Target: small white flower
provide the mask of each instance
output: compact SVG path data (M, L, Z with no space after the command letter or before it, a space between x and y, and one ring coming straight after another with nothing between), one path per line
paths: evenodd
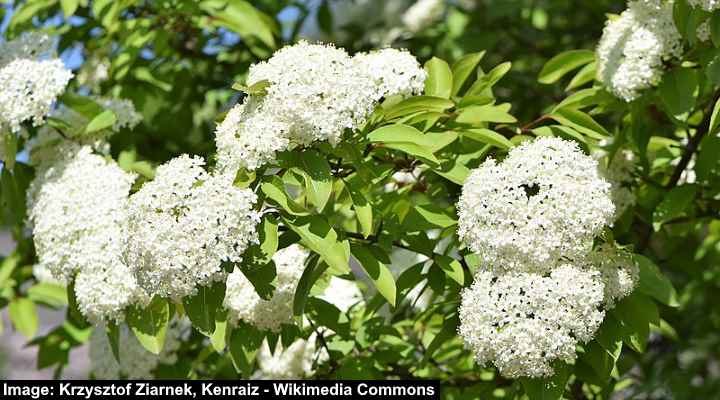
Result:
M132 129L142 121L142 116L137 112L133 103L127 99L122 99L96 96L92 99L104 108L113 112L116 116L116 120L111 129L115 132L125 128Z
M375 86L377 99L393 95L400 95L406 97L422 93L427 74L414 56L407 51L390 48L355 55L353 59L359 67L373 82Z
M335 306L342 312L346 312L353 306L363 301L363 297L362 293L358 287L356 282L332 276L329 282L328 287L324 290L323 294L317 297Z
M630 253L619 249L609 244L603 244L588 255L585 261L589 268L598 270L601 274L604 286L605 309L612 309L617 301L627 296L632 292L639 281L639 270Z

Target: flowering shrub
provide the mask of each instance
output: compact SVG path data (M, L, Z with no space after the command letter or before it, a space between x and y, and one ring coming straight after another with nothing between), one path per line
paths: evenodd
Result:
M203 378L440 378L446 398L709 398L720 386L716 370L719 316L710 306L717 285L720 100L720 3L713 1L631 0L619 7L602 0L575 15L560 1L534 7L491 1L410 1L391 15L390 4L370 1L353 6L323 0L314 10L304 3L199 1L141 2L27 0L8 6L9 24L0 47L0 105L2 222L18 245L0 264L0 307L7 307L12 326L38 348L38 368L53 368L59 377L76 347L89 345L92 379ZM529 39L504 20L509 15L558 40L549 48L536 37L542 58L522 47ZM66 322L39 336L37 306L66 310ZM594 26L570 37L548 12ZM382 26L353 31L353 24L372 14L372 7L384 8ZM482 24L508 43L472 42ZM317 37L298 38L306 18L316 14ZM82 63L72 72L63 62L71 48L80 48ZM290 8L298 13L292 24L278 16Z

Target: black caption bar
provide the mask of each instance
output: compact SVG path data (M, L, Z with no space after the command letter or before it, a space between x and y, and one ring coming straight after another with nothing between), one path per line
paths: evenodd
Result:
M396 399L435 400L440 398L440 391L439 381L302 381L176 381L3 381L0 390L0 398L33 400L60 397L64 399L122 399L143 397L162 398L171 398L175 400L218 398L247 399L307 399L318 400L318 396L323 396L323 400L364 398L371 399Z

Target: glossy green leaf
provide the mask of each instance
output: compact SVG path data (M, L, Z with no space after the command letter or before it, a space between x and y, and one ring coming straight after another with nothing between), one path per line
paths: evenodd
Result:
M562 108L554 111L550 116L550 117L558 122L592 138L600 140L604 139L610 136L609 132L598 123L589 115L579 110L570 108Z
M217 313L221 309L225 294L225 286L224 282L215 282L205 286L198 286L196 295L185 297L183 300L184 309L193 326L199 331L207 336L211 336L215 331L216 327L215 324Z
M9 318L16 330L29 339L33 338L37 332L39 325L37 310L35 303L31 299L21 297L12 300L9 305L8 310L8 314Z
M425 69L427 73L427 77L425 81L425 95L434 96L449 99L453 89L453 75L450 66L444 61L438 58L434 57L425 63Z
M106 110L94 117L88 124L85 129L85 133L90 133L109 128L113 126L117 120L116 115L110 110Z
M462 136L478 142L489 144L502 149L509 149L514 146L512 142L502 135L494 131L487 129L481 128L476 129L469 129L461 131Z
M27 292L28 298L37 303L43 303L56 308L62 307L68 303L66 287L58 284L46 282L41 282L30 287Z
M358 261L381 295L387 300L390 305L395 306L396 296L396 285L392 274L386 265L379 261L375 253L381 250L365 246L353 245L351 249L352 254Z
M347 240L339 241L337 234L333 228L320 216L313 216L309 217L300 217L293 220L283 219L286 225L292 230L299 235L303 244L308 248L320 256L328 265L330 270L338 274L343 274L350 271L349 262L350 249Z
M637 254L633 256L639 268L639 282L636 290L653 297L664 304L673 307L678 307L679 303L675 289L670 281L660 270L654 262L642 255Z
M464 270L460 262L448 256L438 254L434 256L434 260L437 265L444 271L446 275L452 279L462 287L464 284L465 279Z
M458 94L467 80L474 72L485 53L486 52L480 52L476 53L471 53L463 56L452 66L453 86L451 94L454 96Z
M518 121L508 112L509 107L502 105L484 105L480 106L469 106L461 109L455 121L456 123L463 124L475 125L488 122L495 123L513 123Z
M569 72L587 64L595 60L595 55L593 51L587 50L571 50L559 54L548 61L544 66L539 75L538 80L540 83L549 84L556 82Z

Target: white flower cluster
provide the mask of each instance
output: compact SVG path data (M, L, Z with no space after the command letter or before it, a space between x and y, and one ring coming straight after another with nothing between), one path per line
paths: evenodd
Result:
M62 93L72 77L72 73L64 67L62 61L54 57L52 49L52 40L46 35L39 33L30 33L22 36L15 40L0 44L0 96L0 125L14 132L19 132L21 122L32 119L34 126L40 125L50 110L57 97Z
M558 359L568 361L575 360L575 348L578 342L588 342L604 318L604 312L599 310L603 300L603 289L597 271L589 271L568 265L562 265L551 272L547 278L534 274L513 272L497 275L490 271L477 272L473 286L464 290L459 314L462 322L459 328L459 333L473 350L478 363L483 365L492 361L503 376L510 378L547 376L553 373L551 362Z
M259 369L253 377L255 379L260 379L271 380L275 379L282 380L304 379L312 376L314 372L314 365L324 362L329 359L329 355L325 349L316 347L317 336L314 332L307 340L302 339L295 340L287 349L283 348L282 343L278 341L275 351L271 352L267 341L264 341L258 353L257 357Z
M264 82L268 83L264 95L252 94L245 102L232 108L216 130L216 144L218 152L218 166L221 171L232 174L240 168L254 169L274 159L276 152L310 144L315 141L329 141L333 146L338 143L345 129L355 129L361 125L382 97L394 94L406 95L421 92L426 73L408 52L389 49L365 55L351 57L343 50L332 46L301 42L277 51L269 60L251 66L247 82L250 86Z
M104 58L93 57L86 59L77 74L77 82L81 85L87 86L91 88L97 88L102 82L106 81L109 77L110 64L108 60Z
M155 179L143 185L141 189L130 197L128 210L129 232L127 258L135 273L140 284L146 292L176 299L195 293L197 285L205 285L225 278L226 274L221 266L223 262L240 263L244 251L252 243L257 241L255 226L259 220L259 214L252 209L257 197L251 190L233 187L231 177L210 175L204 170L202 158L182 155L157 168Z
M608 21L597 49L598 66L597 68L598 78L612 93L628 102L637 98L642 90L657 84L661 80L664 59L670 57L679 57L682 51L682 39L673 21L673 2L658 0L633 0L628 3L628 8L616 19Z
M56 279L64 281L72 279L77 272L75 290L80 310L89 320L120 319L122 311L127 305L137 300L139 294L136 283L123 258L127 235L127 197L136 176L124 172L115 163L93 153L90 147L67 142L56 147L57 155L53 161L40 165L28 191L28 219L33 231L34 241L40 264L49 270Z
M593 250L593 241L605 226L611 223L614 209L610 196L610 185L600 177L597 162L583 153L575 143L556 138L542 137L514 148L502 163L489 160L472 172L464 186L458 206L460 238L478 255L485 267L476 273L474 285L462 292L459 333L480 364L493 363L505 377L546 377L553 373L552 362L556 360L571 361L576 357L575 346L591 339L604 318L605 310L612 308L617 300L630 294L638 279L637 268L630 256L607 244Z
M688 2L691 6L696 7L700 7L705 10L708 11L713 11L719 9L720 9L720 0L688 0Z
M465 184L458 204L459 226L458 235L477 254L488 268L522 270L529 272L546 272L552 269L562 257L576 258L589 252L594 238L611 220L614 210L610 195L610 185L599 176L597 162L582 152L576 143L556 138L545 137L526 142L510 151L508 156L501 164L490 158L471 173Z
M293 320L293 299L299 281L304 270L304 264L310 252L296 243L276 252L272 258L276 267L276 278L274 282L275 288L271 298L267 300L262 299L257 293L253 285L245 276L242 271L236 268L228 277L226 285L226 293L224 304L229 312L230 319L234 321L242 320L255 326L260 329L276 332L280 331L282 324L290 324Z
M93 97L93 100L103 107L103 108L111 111L116 115L116 120L112 127L112 131L117 132L125 128L132 129L142 121L142 116L137 112L133 102L127 99L123 99L104 97Z
M406 28L413 33L417 33L430 26L443 15L445 7L445 0L418 0L406 10L401 19Z
M119 362L114 356L104 325L99 325L94 329L89 342L90 373L95 379L106 380L129 379L154 379L153 373L159 364L174 364L177 360L177 353L182 341L189 330L189 320L176 320L171 322L167 330L163 349L158 356L148 351L142 346L133 333L125 324L119 326L118 350Z
M612 200L615 205L615 212L614 219L620 217L628 208L633 206L636 200L631 188L634 181L634 173L636 166L636 159L634 153L628 149L619 149L610 160L607 151L601 150L593 152L593 157L597 159L600 167L600 175L608 181L611 185L611 194Z

